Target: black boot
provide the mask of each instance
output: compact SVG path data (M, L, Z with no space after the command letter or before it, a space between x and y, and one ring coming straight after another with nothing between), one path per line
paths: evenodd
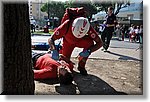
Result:
M85 68L78 67L77 69L81 72L79 73L86 76L87 75L88 75L86 70L85 69Z

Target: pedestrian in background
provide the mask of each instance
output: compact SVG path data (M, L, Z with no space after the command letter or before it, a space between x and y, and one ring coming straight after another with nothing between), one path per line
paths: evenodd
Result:
M136 32L135 32L137 28L138 27L134 25L132 30L131 31L131 42L136 42Z
M35 32L35 25L33 24L30 25L31 31L31 33Z
M139 41L139 33L140 27L138 25L135 30L136 36L136 42Z
M121 29L122 41L124 41L124 39L126 31L125 25L123 25Z
M129 42L131 42L131 37L133 30L133 26L135 25L131 24L131 26L129 28Z
M140 25L139 34L139 41L141 45L143 41L143 25Z
M114 8L110 7L109 6L108 10L107 14L108 13L105 18L106 23L105 24L105 28L101 36L101 38L103 42L103 47L106 52L109 46L110 42L110 41L112 37L114 31L114 27L115 27L117 23L115 14L113 13L113 9Z
M122 25L118 24L117 23L115 32L116 34L116 38L117 36L119 41L120 40L121 30L121 26Z

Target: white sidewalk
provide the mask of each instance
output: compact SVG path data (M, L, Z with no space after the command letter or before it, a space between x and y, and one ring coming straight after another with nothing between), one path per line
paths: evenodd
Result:
M128 39L125 39L125 41L119 41L114 39L112 40L111 40L109 49L107 50L111 52L104 52L100 49L103 49L101 48L98 50L92 53L89 58L107 59L116 60L126 60L137 61L142 60L142 53L141 49L139 49L137 48L141 45L138 43L130 43ZM73 51L71 58L72 57L77 57L78 55L82 50L81 48L75 48ZM48 51L44 51L34 50L36 52L42 53L41 52L45 53ZM42 40L46 41L47 41L47 37L43 38L45 37L42 37ZM42 41L40 40L38 40L35 36L35 38L37 41Z
M101 50L102 48L92 53L89 58L93 58L104 59L119 60L137 61L142 60L142 51L139 50L141 49L135 50L137 49L132 49L118 48L111 48L111 47L107 50L111 52L105 52ZM79 48L75 48L72 54L72 57L77 57L78 55L78 54L83 50Z
M89 58L107 59L116 60L123 60L138 61L143 59L142 56L143 52L142 51L140 47L139 49L140 44L138 43L133 43L129 42L129 39L127 38L126 37L125 41L111 40L110 45L110 47L108 49L109 52L105 52L101 50L103 48L101 48L98 50L92 53ZM72 57L77 57L78 55L78 54L83 50L79 48L75 48L72 54Z

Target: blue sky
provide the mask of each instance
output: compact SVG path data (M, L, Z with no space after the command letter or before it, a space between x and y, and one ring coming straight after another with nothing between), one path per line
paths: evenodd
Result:
M140 2L144 0L129 0L133 2ZM69 0L53 0L53 1L69 1ZM116 1L121 1L121 0L116 0ZM82 1L86 1L86 0L82 0ZM109 1L109 0L106 0L106 1ZM125 0L122 0L122 1L125 1ZM99 0L96 1L99 1ZM91 0L92 1L92 0ZM110 0L111 1L111 0ZM115 0L114 0L115 1Z
M103 1L129 1L127 0L102 0ZM132 2L140 2L144 0L142 0L129 0ZM68 0L52 0L55 1L70 1ZM97 1L101 2L101 0L92 0L90 1ZM40 0L28 0L31 1L42 1ZM85 1L86 3L86 0L81 0L81 1ZM47 0L41 0L44 1L49 1ZM79 1L80 1L80 0L79 0Z
M142 2L144 0L131 0L131 2Z

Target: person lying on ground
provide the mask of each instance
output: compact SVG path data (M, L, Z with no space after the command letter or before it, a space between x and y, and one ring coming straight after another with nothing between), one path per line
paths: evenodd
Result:
M34 79L53 79L58 78L60 82L60 84L64 84L67 85L72 83L73 79L72 70L73 72L73 64L72 62L67 60L67 59L64 58L66 57L61 56L59 61L56 61L52 59L52 55L48 53L44 54L40 53L36 53L32 52L32 58L33 64L34 70L33 68L34 74Z

